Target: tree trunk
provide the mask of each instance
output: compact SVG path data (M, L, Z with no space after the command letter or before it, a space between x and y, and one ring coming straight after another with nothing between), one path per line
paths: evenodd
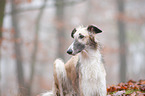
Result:
M22 60L21 48L20 45L21 47L20 40L20 32L18 26L17 17L15 13L15 9L16 3L15 5L14 0L11 0L12 8L12 24L14 31L14 37L13 37L15 41L14 44L14 49L16 57L16 70L18 82L19 88L19 94L21 94L23 96L28 96L26 94L27 88L25 87L24 80L24 75L23 71Z
M6 4L5 0L1 0L0 7L0 82L1 80L1 50L2 36L2 28L3 22L4 12L5 4ZM0 88L0 95L1 93L1 86Z
M64 60L65 46L63 45L67 44L65 42L65 36L64 21L64 0L56 0L56 14L57 22L56 26L57 30L57 34L58 44L57 57L62 58Z
M1 46L2 36L2 27L3 23L4 11L6 1L5 0L1 0L0 7L0 44Z
M125 31L126 33L125 28L125 24L123 19L124 11L124 0L117 0L118 11L119 15L118 13L119 17L118 15L118 22L117 20L119 34L118 38L119 42L119 51L120 65L120 78L121 82L125 82L126 80L126 67L127 69L126 62L126 58L127 52L126 54L127 50L126 40L126 36Z
M36 20L36 31L35 29L36 32L34 38L35 39L34 42L34 47L32 48L34 48L32 53L31 60L31 70L29 83L28 92L28 96L31 96L31 93L33 84L33 80L35 72L35 67L37 58L38 44L39 37L39 33L40 29L39 31L40 27L40 24L41 18L43 14L45 6L46 6L46 1L48 0L44 0L43 6L41 7L37 17Z

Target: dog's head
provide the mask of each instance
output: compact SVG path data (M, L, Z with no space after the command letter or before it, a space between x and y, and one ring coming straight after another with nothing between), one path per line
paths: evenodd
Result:
M74 28L71 34L71 36L74 40L74 41L70 46L67 51L67 53L71 55L75 55L80 52L86 48L96 49L97 47L97 42L95 40L95 35L102 32L102 31L95 26L94 25L90 25L87 27L82 27Z

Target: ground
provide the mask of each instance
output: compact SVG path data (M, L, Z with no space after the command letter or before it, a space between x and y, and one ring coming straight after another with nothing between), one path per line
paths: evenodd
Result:
M145 80L141 80L137 81L130 80L126 83L120 83L117 85L113 85L108 87L107 90L107 96L145 96Z

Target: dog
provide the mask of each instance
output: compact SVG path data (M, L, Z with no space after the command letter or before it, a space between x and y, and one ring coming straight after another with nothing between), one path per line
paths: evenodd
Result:
M71 59L70 59L65 65L61 59L56 59L54 63L54 82L52 92L49 92L45 94L42 95L45 96L106 96L107 93L106 88L106 74L105 69L103 64L103 60L102 56L100 52L100 45L96 37L97 34L102 32L101 30L94 25L90 25L86 27L81 26L73 29L71 36L74 40L72 44L70 46L67 51L68 54L72 55Z

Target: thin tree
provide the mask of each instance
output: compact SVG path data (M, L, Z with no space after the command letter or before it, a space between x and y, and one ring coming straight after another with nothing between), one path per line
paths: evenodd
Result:
M118 20L117 20L119 35L118 33L119 48L119 52L120 66L120 80L121 82L125 82L126 80L126 70L127 66L126 61L127 50L126 39L126 33L124 32L126 32L125 28L125 24L123 18L124 13L125 15L124 9L125 11L124 7L125 9L124 5L125 7L124 2L124 0L117 0L118 14Z
M34 48L32 52L31 61L31 68L30 77L28 91L28 96L31 96L32 86L33 86L33 82L35 71L35 67L37 58L38 48L38 42L39 38L40 24L41 18L43 14L45 6L46 6L46 1L48 0L44 0L43 6L41 6L40 10L36 19L36 25L35 29L36 27L35 32L36 32L34 38L34 47L32 48Z
M3 23L4 11L6 1L5 0L1 0L0 7L0 44L1 46L2 38L2 27Z
M5 0L1 0L0 7L0 81L1 79L1 49L2 37L3 37L2 34L2 27L3 23L4 11L5 6L6 2ZM1 86L0 88L0 95L1 93Z
M58 48L57 57L62 58L64 61L64 56L65 48L64 44L66 44L65 41L65 36L64 21L64 3L65 5L64 0L56 0L56 16L57 22L56 26L57 32L58 44Z
M18 82L19 88L19 94L21 94L23 96L28 96L26 95L27 91L26 93L26 87L24 83L24 76L22 63L22 59L21 46L19 39L20 39L20 31L18 27L17 16L15 13L15 8L16 4L15 4L14 0L10 0L12 5L11 7L12 11L12 25L14 30L14 34L13 37L15 41L14 44L14 49L16 57L16 70Z

